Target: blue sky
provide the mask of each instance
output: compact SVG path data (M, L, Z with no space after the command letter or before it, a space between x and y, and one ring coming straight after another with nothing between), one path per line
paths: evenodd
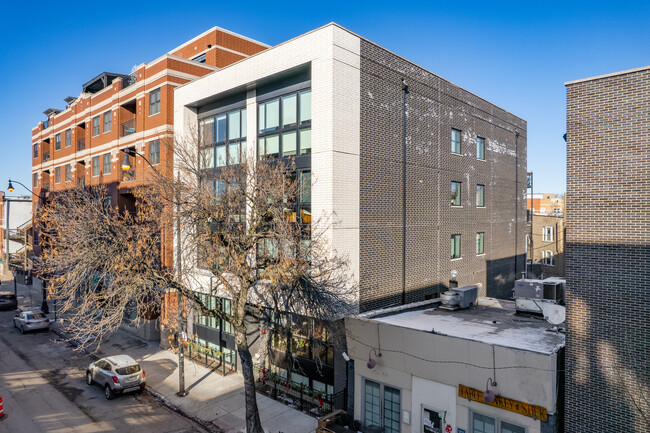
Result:
M64 108L64 97L79 95L82 84L103 71L128 73L133 65L152 60L213 26L219 26L263 42L274 45L333 21L375 42L527 120L528 124L528 169L535 173L535 191L560 193L565 191L565 97L564 82L643 66L650 65L650 2L476 2L470 1L382 2L273 2L161 1L154 2L12 2L4 5L0 19L0 35L3 47L0 53L0 80L3 99L0 110L3 139L0 143L0 189L4 189L9 178L31 185L31 128L44 118L43 111L48 108Z

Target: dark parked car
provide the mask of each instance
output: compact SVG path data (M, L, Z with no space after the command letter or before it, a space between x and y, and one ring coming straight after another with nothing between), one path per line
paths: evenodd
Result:
M8 309L12 310L17 308L17 299L15 293L9 292L4 291L0 293L0 309Z

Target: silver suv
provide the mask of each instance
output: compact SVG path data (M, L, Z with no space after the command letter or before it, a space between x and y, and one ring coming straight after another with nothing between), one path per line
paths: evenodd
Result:
M92 385L96 383L103 387L106 399L111 399L117 394L121 394L131 392L142 392L145 388L145 372L135 360L127 355L120 355L103 358L89 365L86 374L86 381L88 385Z

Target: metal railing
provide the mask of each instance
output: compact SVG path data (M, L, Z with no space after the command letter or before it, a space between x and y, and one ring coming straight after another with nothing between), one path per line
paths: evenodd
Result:
M132 134L136 132L136 118L129 120L121 124L120 132L120 136L123 137Z
M81 138L77 140L77 151L81 151L85 149L85 138Z
M317 417L330 413L337 409L341 409L345 410L345 390L340 391L332 394L328 394L305 385L301 383L290 381L283 377L256 367L255 368L259 378L256 385L258 391L270 397L283 403L298 409L312 416Z

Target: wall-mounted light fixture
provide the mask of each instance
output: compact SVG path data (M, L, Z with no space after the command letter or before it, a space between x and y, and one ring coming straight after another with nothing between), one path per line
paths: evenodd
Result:
M375 352L377 358L382 356L381 352L376 350L377 349L372 348L369 353L369 358L367 363L367 367L370 369L372 369L376 366L377 362L375 359L371 358L372 351L373 352Z
M489 389L489 386L495 387L498 384L491 379L493 378L488 378L488 380L486 383L486 389L483 395L483 399L486 403L490 403L494 401L496 396L493 390Z

